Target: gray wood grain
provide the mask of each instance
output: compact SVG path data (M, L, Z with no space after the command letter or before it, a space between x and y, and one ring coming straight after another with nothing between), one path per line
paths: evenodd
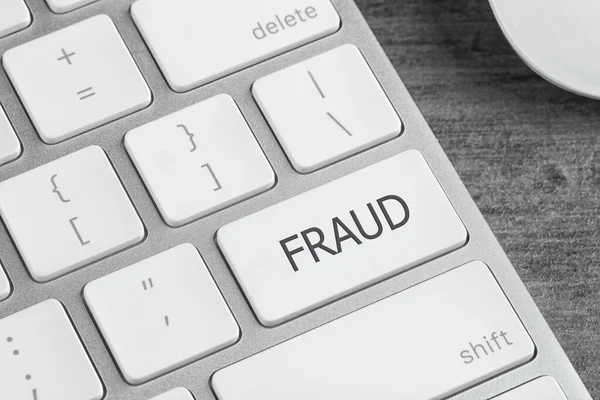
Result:
M357 0L358 4L443 147L536 301L593 397L600 399L600 101L589 100L558 89L529 70L511 49L497 25L487 1L479 0Z

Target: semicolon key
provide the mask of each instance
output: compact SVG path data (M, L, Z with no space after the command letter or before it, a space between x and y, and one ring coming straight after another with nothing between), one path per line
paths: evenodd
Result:
M0 353L5 354L9 350L12 357L0 357L0 399L55 400L101 400L104 396L104 388L61 302L51 299L42 302L0 320Z

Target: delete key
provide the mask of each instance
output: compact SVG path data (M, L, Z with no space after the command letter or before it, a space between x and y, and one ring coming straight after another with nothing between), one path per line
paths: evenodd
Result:
M179 92L184 92L336 32L341 26L340 18L330 0L229 0L209 1L187 0L138 0L132 5L131 12L134 20L172 89Z

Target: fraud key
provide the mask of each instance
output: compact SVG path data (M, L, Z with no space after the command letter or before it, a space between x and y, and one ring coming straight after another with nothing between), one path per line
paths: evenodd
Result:
M457 249L467 242L467 231L421 154L413 149L224 226L217 232L217 241L261 323L267 327L279 324L405 270Z

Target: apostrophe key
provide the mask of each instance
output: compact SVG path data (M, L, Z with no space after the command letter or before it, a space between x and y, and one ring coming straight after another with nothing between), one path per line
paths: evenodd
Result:
M218 351L236 342L240 334L238 326L196 248L189 244L182 244L89 283L84 290L84 297L125 379L132 384L139 384L200 358Z

